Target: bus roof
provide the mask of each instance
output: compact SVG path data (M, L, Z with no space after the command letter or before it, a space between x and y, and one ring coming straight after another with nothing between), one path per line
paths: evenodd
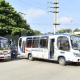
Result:
M56 36L71 36L72 34L65 33L63 34L47 34L34 36L21 36L20 38L32 37L45 37Z
M3 37L0 36L0 40L9 40L7 38Z

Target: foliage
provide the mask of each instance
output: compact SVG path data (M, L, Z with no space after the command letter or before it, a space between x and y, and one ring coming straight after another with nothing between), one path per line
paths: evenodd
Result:
M34 35L41 35L42 33L40 31L34 30Z
M77 28L73 31L76 32L80 31L80 29Z
M63 29L61 30L60 30L56 33L71 33L73 31L70 29Z
M26 20L24 20L21 16L9 3L4 0L0 0L0 36L10 35L14 36L17 35L21 36L21 35L23 32L28 35L30 35L34 34L34 31L29 27L31 26L27 24Z

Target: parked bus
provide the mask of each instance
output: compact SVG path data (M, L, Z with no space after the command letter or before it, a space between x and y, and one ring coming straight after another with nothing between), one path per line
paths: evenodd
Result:
M8 39L3 37L0 37L0 59L10 59L11 57L10 51L10 47L8 41Z
M33 36L27 36L23 37L25 36L19 38L18 45L18 54L23 55L21 56L26 56L29 60L33 60L35 58L47 59L48 60L58 61L60 65L61 64L64 65L68 62L80 62L80 38L74 35L66 34L54 34L56 35L51 34L53 35L49 35Z

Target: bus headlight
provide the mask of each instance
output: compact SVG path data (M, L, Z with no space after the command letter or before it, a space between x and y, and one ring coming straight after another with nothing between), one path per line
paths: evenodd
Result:
M80 57L80 54L78 53L74 53L75 58L76 57Z

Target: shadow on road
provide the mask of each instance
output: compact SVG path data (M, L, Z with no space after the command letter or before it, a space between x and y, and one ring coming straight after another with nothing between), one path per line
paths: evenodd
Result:
M38 59L34 59L33 63L35 61L39 61L43 63L47 63L56 64L61 65L57 63L59 62L50 60ZM19 58L15 59L11 59L7 60L0 59L0 63L7 62L16 61L25 60L29 60L26 58ZM67 63L66 67L67 66L80 66L80 63Z
M80 66L80 63L68 63L67 66Z
M56 61L49 60L39 59L34 59L34 61L41 61L39 62L49 63L61 65ZM67 63L66 67L67 66L80 66L80 63Z
M3 60L5 59L0 59L0 63L6 62L17 61L25 59L26 58L19 58L15 59L11 59Z

